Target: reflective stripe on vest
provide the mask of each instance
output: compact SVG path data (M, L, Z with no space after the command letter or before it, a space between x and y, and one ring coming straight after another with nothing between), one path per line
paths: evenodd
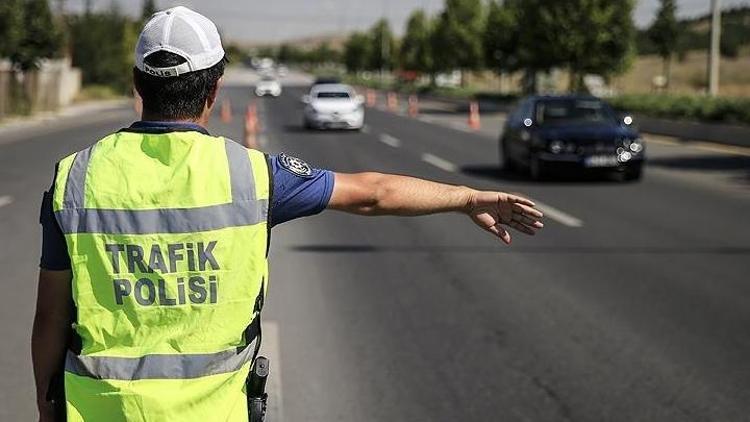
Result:
M82 376L99 379L122 380L157 379L187 379L237 371L244 365L250 362L254 355L260 336L259 320L257 317L248 329L253 335L247 336L254 340L249 344L235 349L208 354L150 355L134 358L87 356L81 356L69 351L66 356L65 368L67 372Z
M231 177L232 203L205 207L146 210L92 209L83 208L86 175L92 150L95 146L82 151L76 155L67 180L63 202L63 210L55 211L63 233L143 234L148 233L187 233L256 224L267 220L268 200L254 200L251 164L243 147L233 141L225 140L225 144Z
M75 329L82 342L80 352L68 352L65 363L65 384L68 421L194 421L215 420L243 422L247 420L246 377L260 342L259 306L267 288L268 211L271 175L264 155L231 141L194 132L147 134L124 132L110 135L89 148L60 161L53 201L54 214L65 236L73 272L73 299L77 308Z

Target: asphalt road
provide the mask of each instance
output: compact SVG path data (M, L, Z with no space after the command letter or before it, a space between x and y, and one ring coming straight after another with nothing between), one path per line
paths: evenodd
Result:
M457 421L742 421L750 414L750 255L750 158L727 154L711 154L674 147L671 167L665 157L648 166L643 182L631 183L585 178L539 183L497 170L496 143L490 138L377 110L368 110L365 132L305 132L301 127L300 88L293 88L277 99L258 100L263 128L262 149L299 156L314 165L344 172L371 170L408 174L479 188L520 192L544 204L549 217L545 228L535 239L516 236L510 248L478 230L459 214L413 218L364 218L329 212L274 228L270 298L263 320L271 327L266 351L275 363L272 401L273 421ZM28 342L34 305L39 244L37 217L42 191L50 184L54 161L134 119L132 111L122 110L71 124L50 123L20 135L0 135L0 266L3 270L3 304L0 308L0 421L33 420L34 401ZM232 124L214 123L212 130L240 140L243 107L251 100L249 88L233 86L224 91L235 107ZM694 161L682 165L678 157L689 152Z

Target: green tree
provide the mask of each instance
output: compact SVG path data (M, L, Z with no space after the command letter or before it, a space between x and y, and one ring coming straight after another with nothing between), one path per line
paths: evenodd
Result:
M73 64L82 70L84 84L98 84L110 86L122 93L128 93L132 87L133 49L136 42L139 30L139 24L121 14L114 2L111 9L104 13L96 13L90 12L72 18L71 26L73 49Z
M399 56L401 67L407 70L431 73L433 68L431 44L430 42L431 32L430 22L423 10L417 10L411 14L408 20L405 34L400 47Z
M11 60L20 70L25 71L37 68L41 59L54 57L58 53L60 46L60 35L54 20L47 0L26 0L23 7L22 28L21 36L14 51L10 55Z
M367 61L368 65L368 70L391 70L395 67L396 43L387 20L381 19L370 29L369 36L372 43L372 47L369 51L369 57Z
M446 0L445 8L438 18L432 38L433 57L437 70L445 70L462 69L462 85L466 83L463 74L468 70L475 70L480 68L483 62L484 50L482 43L482 34L484 27L484 12L482 0Z
M333 49L328 42L321 42L317 47L310 52L310 57L312 62L318 64L329 63L333 63L338 62L340 58L338 51Z
M242 62L246 59L247 55L244 49L238 45L230 42L226 44L224 48L226 56L228 57L230 61Z
M355 32L349 36L344 46L343 61L348 72L353 73L360 72L368 69L368 60L371 55L372 42L368 35L360 32Z
M280 46L277 54L277 58L280 63L290 63L295 62L296 54L294 47L289 44L285 43Z
M141 21L144 22L148 20L152 15L158 11L158 9L156 5L155 0L144 0L142 6L141 17Z
M518 71L521 67L521 61L519 55L519 43L521 36L519 9L511 2L506 1L502 4L497 1L490 1L485 27L483 34L484 59L487 66L498 73Z
M23 20L24 0L3 0L0 4L0 57L9 57L16 52L23 35Z
M671 65L672 57L678 47L680 35L679 26L676 16L677 6L675 0L661 0L660 8L654 21L648 31L649 38L655 47L658 54L663 59L663 73L666 79L668 86L671 75Z
M554 67L566 67L570 73L570 90L579 91L584 89L583 76L590 73L608 77L624 70L629 66L634 48L635 28L632 18L634 0L623 0L614 2L609 0L522 0L521 24L522 32L520 41L522 61L527 68L546 69Z

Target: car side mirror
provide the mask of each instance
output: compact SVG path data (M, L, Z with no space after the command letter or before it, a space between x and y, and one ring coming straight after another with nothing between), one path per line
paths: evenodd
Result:
M308 95L303 95L301 98L301 102L307 104L309 104L311 100L310 96Z

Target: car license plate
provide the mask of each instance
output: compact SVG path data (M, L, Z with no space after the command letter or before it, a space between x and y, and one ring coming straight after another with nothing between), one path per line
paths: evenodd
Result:
M617 165L617 160L616 156L612 155L594 155L594 156L585 157L584 164L587 167L613 167Z

